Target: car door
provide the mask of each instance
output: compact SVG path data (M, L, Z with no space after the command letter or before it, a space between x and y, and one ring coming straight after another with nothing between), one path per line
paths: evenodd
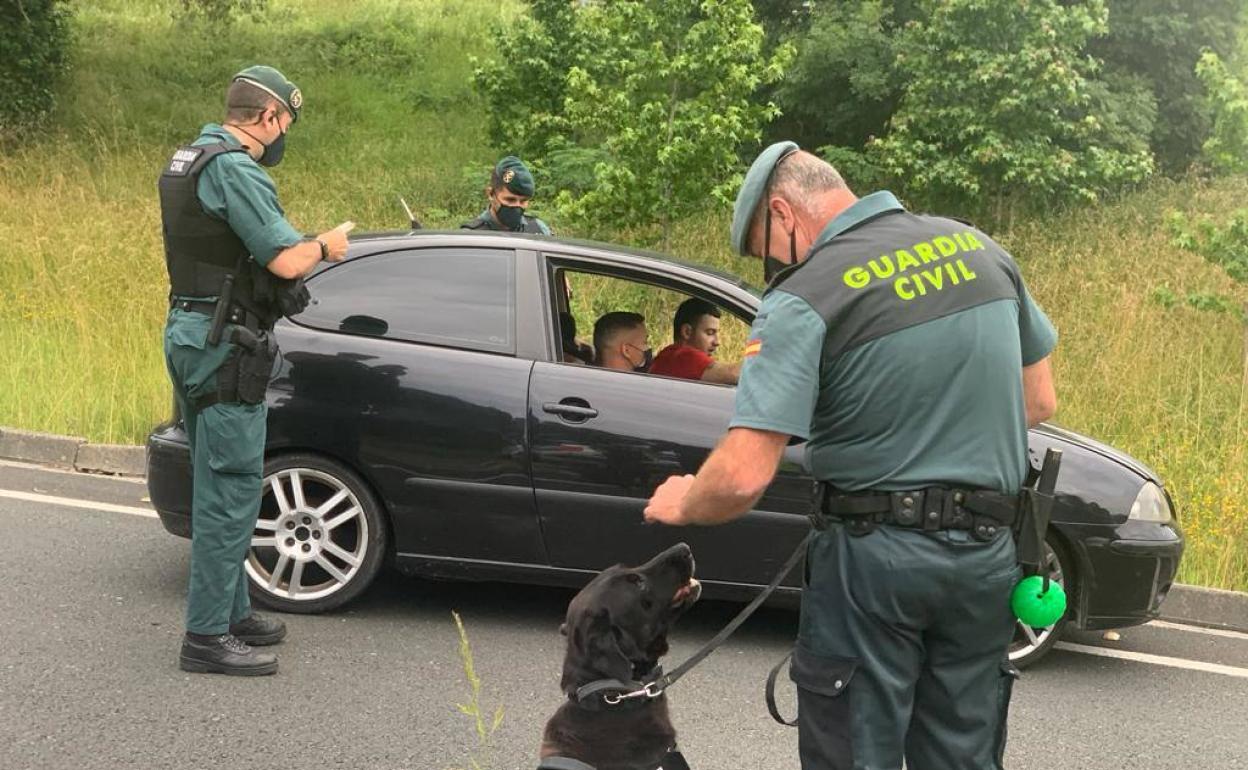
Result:
M510 248L405 248L355 258L323 271L308 283L315 302L280 330L283 364L271 386L270 448L313 449L349 463L373 485L389 511L397 553L438 559L540 564L545 560L532 492L526 439L526 394L532 359L517 355L516 252Z
M548 553L553 566L594 571L616 563L640 563L674 542L689 542L697 559L700 578L737 584L767 582L806 532L810 484L801 466L802 446L789 448L780 475L756 510L725 526L675 528L644 523L642 514L646 501L661 482L672 475L694 473L726 429L732 413L735 387L541 360L534 366L529 388L528 413L534 489ZM706 294L703 287L686 287L686 291Z

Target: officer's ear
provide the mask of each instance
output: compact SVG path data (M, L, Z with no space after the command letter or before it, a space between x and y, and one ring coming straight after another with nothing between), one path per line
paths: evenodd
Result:
M786 199L778 195L771 195L768 200L768 205L771 213L772 221L771 225L773 232L779 231L792 234L796 227L796 212L792 204Z

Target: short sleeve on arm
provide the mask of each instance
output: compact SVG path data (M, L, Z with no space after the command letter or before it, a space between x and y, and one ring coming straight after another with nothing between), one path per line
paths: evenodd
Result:
M778 432L806 440L810 438L811 422L819 391L822 350L826 331L825 322L806 301L782 291L771 291L765 297L748 339L735 401L735 412L729 427L743 427Z
M1024 284L1020 288L1019 327L1023 366L1030 366L1040 361L1050 354L1056 345L1058 337L1055 327L1041 308L1031 297Z
M283 250L300 242L303 238L286 219L277 198L276 189L268 175L254 163L246 159L237 159L230 154L220 156L211 162L200 176L197 192L205 210L224 220L243 241L253 258L261 265L267 265Z

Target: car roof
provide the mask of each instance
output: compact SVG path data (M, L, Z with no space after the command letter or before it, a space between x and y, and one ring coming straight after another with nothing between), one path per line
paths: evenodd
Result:
M621 264L635 263L638 268L657 261L683 270L716 278L746 291L757 297L762 295L759 289L737 275L655 251L624 245L591 240L534 234L463 229L447 230L422 230L408 231L370 232L351 235L348 259L401 248L425 248L441 246L496 247L505 239L507 246L514 248L530 248L537 251L557 251L568 255L608 257Z

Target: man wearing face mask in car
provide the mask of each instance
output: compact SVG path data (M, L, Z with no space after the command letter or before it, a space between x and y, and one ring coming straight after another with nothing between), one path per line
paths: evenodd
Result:
M524 214L535 192L534 180L530 171L518 157L508 155L500 160L492 172L490 182L485 191L488 203L487 209L475 218L462 224L461 229L488 230L550 235L552 230L541 219Z

